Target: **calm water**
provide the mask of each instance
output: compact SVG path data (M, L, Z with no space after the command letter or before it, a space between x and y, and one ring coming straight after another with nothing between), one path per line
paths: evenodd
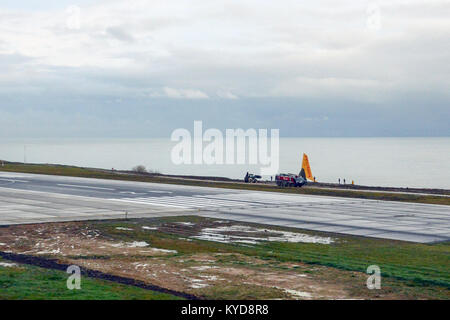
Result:
M313 174L321 182L337 182L337 178L345 178L349 184L353 178L356 184L379 186L450 188L450 138L281 138L280 143L280 172L299 173L303 151L308 154ZM26 154L26 161L31 163L55 163L104 168L129 169L138 164L143 164L149 169L157 170L162 173L222 176L234 178L242 178L247 170L259 173L258 167L243 165L224 165L220 166L196 165L173 165L169 154L174 144L167 139L106 139L104 140L9 140L0 142L0 159L12 161L23 161Z

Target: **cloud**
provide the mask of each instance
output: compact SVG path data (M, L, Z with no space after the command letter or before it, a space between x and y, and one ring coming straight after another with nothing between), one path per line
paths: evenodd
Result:
M110 27L106 29L106 31L108 34L121 41L128 42L133 42L134 40L133 36L128 33L125 28L121 27Z
M212 96L232 100L238 97L320 96L331 95L353 96L360 85L348 85L351 80L360 81L363 87L369 86L374 94L357 94L364 101L371 101L381 92L392 94L424 90L444 94L450 83L446 60L449 54L450 22L444 12L450 13L450 4L445 0L382 1L361 3L345 0L338 5L329 0L309 2L288 1L284 7L270 1L247 0L220 5L219 1L213 0L206 5L200 0L154 1L135 0L127 2L113 0L95 2L79 5L79 28L67 30L67 22L73 20L74 11L67 8L31 11L4 8L0 22L1 54L17 54L36 59L35 67L47 69L53 67L98 68L105 74L112 72L122 75L123 86L128 87L127 78L137 76L147 79L146 87L197 88L193 92L176 89L166 97L190 98ZM308 89L299 88L299 79L310 79L303 85ZM221 88L234 88L231 93Z
M163 90L167 97L171 98L180 99L184 98L189 99L209 99L208 95L203 92L199 90L183 89L177 89L166 87L164 87Z
M287 0L282 7L277 2L256 0L226 1L175 0L171 1L119 0L78 1L79 10L68 10L70 1L28 7L10 2L0 4L0 109L13 113L24 105L52 106L62 96L68 111L87 106L89 112L106 112L98 104L119 100L130 107L133 102L136 108L158 105L161 115L174 116L166 111L164 103L180 103L190 108L220 106L215 115L224 122L239 118L249 119L248 109L256 105L278 110L279 105L288 101L290 108L326 108L331 121L335 113L350 102L358 104L361 110L376 110L387 115L393 109L404 112L406 117L421 117L420 112L406 112L419 97L423 108L440 109L450 103L450 65L448 61L450 54L450 3L446 0L380 0L376 1L328 0L307 1ZM243 110L235 109L235 115L228 112L230 105L239 105ZM319 118L323 115L313 114L303 118Z
M223 90L219 90L218 92L217 90L217 95L219 98L235 100L236 99L239 97L229 91Z

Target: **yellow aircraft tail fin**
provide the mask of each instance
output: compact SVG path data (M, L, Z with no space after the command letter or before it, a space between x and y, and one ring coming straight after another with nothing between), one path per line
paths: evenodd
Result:
M302 169L304 169L305 175L307 179L313 181L314 179L313 175L312 174L308 158L308 157L305 153L303 154Z

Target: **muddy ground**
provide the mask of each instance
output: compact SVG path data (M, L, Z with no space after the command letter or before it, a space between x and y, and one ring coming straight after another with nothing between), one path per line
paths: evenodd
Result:
M10 226L0 228L0 251L52 259L64 264L73 264L92 270L96 270L111 275L135 279L147 284L208 299L408 299L412 296L402 291L386 289L378 292L374 292L366 288L367 273L349 271L323 266L300 263L284 262L242 254L232 250L233 246L251 246L264 241L307 241L326 245L338 239L244 226L234 222L209 219L194 222L178 221L156 221L152 223L147 220L121 224L117 221L103 222L76 222Z

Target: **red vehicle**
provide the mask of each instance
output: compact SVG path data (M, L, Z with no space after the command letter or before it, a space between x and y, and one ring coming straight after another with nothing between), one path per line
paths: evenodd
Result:
M308 156L305 154L303 154L302 168L299 175L291 174L279 174L275 176L276 184L280 187L301 187L307 183L307 179L312 180L310 181L315 181L315 177L312 176L311 169L309 163Z
M275 180L277 185L280 187L300 187L306 184L307 180L303 177L298 175L292 174L280 174L275 176Z

